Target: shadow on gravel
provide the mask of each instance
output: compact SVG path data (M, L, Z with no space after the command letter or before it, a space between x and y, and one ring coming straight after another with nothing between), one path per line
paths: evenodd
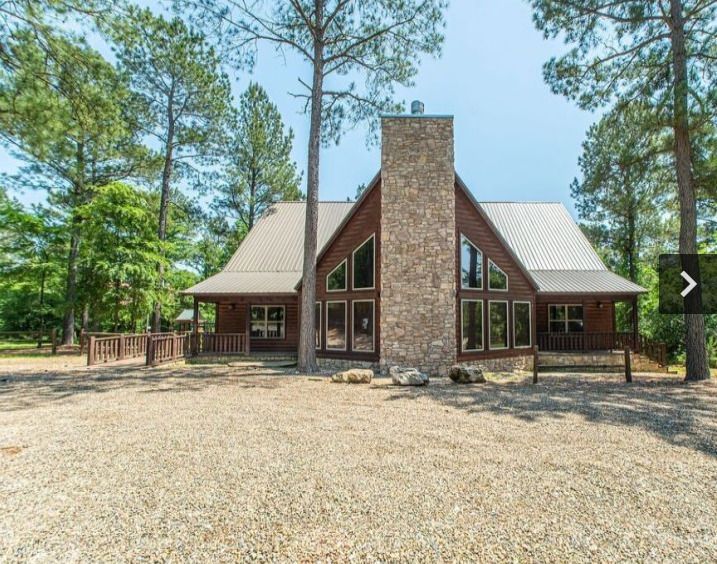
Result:
M265 377L284 375L262 371L248 372L229 371L223 365L194 367L175 366L155 368L132 366L106 366L68 371L48 370L41 373L0 373L0 411L7 411L28 409L52 402L64 400L79 394L101 394L120 389L131 390L146 394L200 391L209 387L231 385L240 389L251 388L275 389L280 385L279 379Z
M717 387L713 383L685 384L679 378L635 376L633 384L627 384L619 378L584 374L576 375L541 375L540 384L532 385L529 377L519 380L472 385L457 385L445 379L421 388L392 388L387 402L423 398L473 414L491 413L530 422L562 418L570 414L577 415L588 421L625 427L625 432L630 432L629 427L636 427L650 432L675 445L686 447L717 457Z

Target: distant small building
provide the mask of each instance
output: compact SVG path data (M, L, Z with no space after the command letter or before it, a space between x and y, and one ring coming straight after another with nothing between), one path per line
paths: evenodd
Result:
M174 320L176 325L179 332L188 332L192 331L193 315L193 308L189 308L181 311L179 315ZM199 329L202 330L203 320L200 312L199 317Z

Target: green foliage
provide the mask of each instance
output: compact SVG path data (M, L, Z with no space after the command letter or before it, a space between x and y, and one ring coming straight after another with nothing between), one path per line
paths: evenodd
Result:
M302 198L299 188L301 177L297 172L296 163L291 160L293 133L290 129L286 133L279 110L269 99L264 89L256 83L251 83L240 98L240 105L232 136L226 151L226 162L216 187L217 193L212 206L219 216L232 218L237 224L230 227L230 239L241 241L239 234L248 232L269 205L280 200L290 201Z

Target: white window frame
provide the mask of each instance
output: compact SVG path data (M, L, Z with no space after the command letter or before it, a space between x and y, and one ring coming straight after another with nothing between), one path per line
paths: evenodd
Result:
M508 300L489 300L488 303L489 309L487 313L488 325L488 350L505 350L510 348L510 333L509 304ZM491 343L491 321L490 308L492 303L500 303L505 304L506 320L506 332L507 332L505 341L507 346L499 347L493 347Z
M250 327L249 338L252 340L286 340L286 305L268 304L256 304L254 305L250 305L249 317L249 329ZM281 308L283 312L282 324L283 328L282 332L283 336L281 337L268 337L268 326L269 322L268 313L268 308ZM266 337L257 337L251 335L251 325L253 322L251 319L251 310L254 308L263 308L265 312L264 319Z
M513 310L513 348L518 349L524 349L532 347L532 302L528 301L517 300L513 302L512 308ZM515 308L516 304L527 304L529 316L528 315L529 338L529 345L524 345L518 346L516 339L516 332L515 321L516 317L515 312Z
M473 299L467 298L465 299L461 299L461 352L465 353L480 352L485 351L485 304L483 299ZM469 349L463 348L464 334L463 303L468 302L474 303L477 302L481 302L481 317L480 321L481 325L481 344L479 349Z
M369 237L356 247L352 253L351 285L352 289L357 291L370 290L375 290L376 258L376 249L375 232L369 236ZM372 262L373 270L372 276L373 284L369 287L356 287L354 284L355 280L354 278L356 269L355 268L355 253L371 240L373 238L373 258Z
M462 233L460 235L459 264L461 283L461 289L476 291L484 291L484 277L485 273L484 264L484 253L478 246L473 243L473 241ZM462 255L463 239L464 239L477 250L480 255L480 269L481 273L480 280L480 286L476 288L473 288L469 286L464 286L462 272Z
M326 329L325 348L326 351L339 351L343 352L347 351L348 343L348 319L347 300L333 300L331 301L326 301L325 314L325 325ZM329 347L328 334L328 329L329 325L328 318L330 304L344 304L344 348L337 348Z
M501 268L493 261L489 257L488 262L487 276L488 282L488 287L489 291L508 292L509 290L509 277L505 271ZM505 276L506 281L506 285L505 289L499 288L492 288L491 285L490 272L491 266L494 267L501 273Z
M318 345L315 344L315 350L322 350L323 339L322 328L323 322L322 324L323 311L322 302L317 300L314 304L319 306L319 317L318 334L319 338L318 341ZM315 314L317 312L314 312L314 316Z
M582 333L586 332L585 331L585 308L584 304L580 303L573 303L565 304L556 303L552 304L548 304L548 332L553 333L551 327L552 321L550 317L550 307L560 307L564 308L565 312L565 318L563 322L565 326L565 334L570 333L568 330L570 320L571 321L581 321L583 324L583 329ZM568 307L581 307L583 311L583 318L579 320L577 319L572 319L568 318Z
M325 286L326 284L326 292L331 293L346 292L348 287L348 266L347 259L343 259L339 264L326 275ZM345 284L343 288L331 290L329 287L328 279L333 273L341 267L341 266L345 266L346 268Z
M352 337L351 348L352 352L361 353L375 353L375 299L360 299L358 300L352 300L351 322L352 332ZM371 350L357 350L355 347L355 334L353 322L355 317L355 313L354 304L358 303L371 303L372 309L372 329Z

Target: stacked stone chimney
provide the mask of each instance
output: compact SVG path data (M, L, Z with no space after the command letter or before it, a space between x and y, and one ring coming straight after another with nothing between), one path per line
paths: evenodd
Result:
M456 358L456 289L455 184L453 120L452 116L429 116L419 114L382 117L381 193L381 292L380 339L381 365L384 370L393 365L414 366L433 375L444 375Z

